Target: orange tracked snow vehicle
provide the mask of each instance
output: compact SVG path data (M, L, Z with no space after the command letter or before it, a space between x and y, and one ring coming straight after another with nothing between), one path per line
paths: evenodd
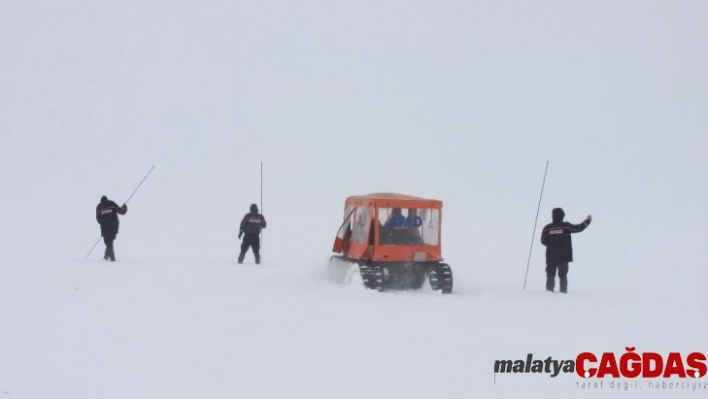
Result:
M345 202L343 222L338 231L333 247L333 252L338 253L330 258L330 267L343 269L353 266L358 267L363 283L366 287L380 291L387 289L420 289L427 280L433 290L451 294L453 286L453 278L450 266L443 262L441 244L442 201L394 193L376 193L365 195L348 197Z

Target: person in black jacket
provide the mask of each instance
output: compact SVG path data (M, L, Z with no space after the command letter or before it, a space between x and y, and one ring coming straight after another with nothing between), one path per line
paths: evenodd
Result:
M263 215L259 214L258 206L255 204L250 205L250 212L245 215L241 222L238 237L240 240L243 235L243 240L241 245L241 249L238 259L238 264L242 264L249 247L253 249L256 264L260 264L260 243L259 236L263 228L266 228L266 221Z
M125 203L120 207L113 201L109 200L106 196L102 196L100 202L96 208L96 221L100 224L101 232L106 248L104 255L104 260L115 261L115 256L113 243L119 231L119 222L118 215L125 215L127 212L127 207Z
M581 224L576 225L563 221L565 214L562 208L556 208L552 210L552 218L553 222L545 226L541 235L541 242L546 248L546 272L547 276L546 287L547 290L553 292L555 285L555 276L557 270L560 282L560 292L567 293L567 276L569 265L573 260L573 256L571 234L582 232L590 225L592 218L590 214Z

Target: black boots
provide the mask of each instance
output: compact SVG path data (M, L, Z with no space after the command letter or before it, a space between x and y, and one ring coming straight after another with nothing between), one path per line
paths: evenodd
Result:
M114 244L115 237L104 237L104 242L106 246L105 252L104 255L104 260L106 260L115 261Z
M550 292L554 292L555 281L554 277L547 276L546 289L546 290ZM567 293L567 286L568 282L566 276L565 278L561 277L560 279L559 277L560 283L560 288L559 292L562 293Z
M103 259L107 261L109 260L114 262L116 260L114 252L112 250L106 249Z
M245 252L241 252L238 257L238 264L242 264L244 260L245 256ZM260 264L260 254L258 253L254 253L255 259L256 264Z

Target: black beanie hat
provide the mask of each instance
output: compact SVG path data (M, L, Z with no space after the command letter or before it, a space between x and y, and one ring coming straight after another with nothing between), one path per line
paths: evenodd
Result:
M258 213L258 208L256 204L251 204L250 209L251 212L254 213Z

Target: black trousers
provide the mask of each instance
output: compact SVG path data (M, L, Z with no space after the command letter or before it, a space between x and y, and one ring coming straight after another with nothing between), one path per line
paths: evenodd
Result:
M546 271L547 276L546 287L547 291L553 291L555 286L555 279L556 273L557 271L560 283L560 292L566 293L568 281L567 280L567 276L569 268L569 265L566 261L565 263L547 264Z
M105 235L107 236L103 236L104 243L106 247L106 249L104 255L104 260L106 260L110 259L111 261L115 261L115 255L114 248L113 244L117 236L113 235Z
M238 263L242 263L249 248L251 248L253 251L256 263L260 265L260 241L258 235L244 235L243 240L241 246L241 250L238 259Z

